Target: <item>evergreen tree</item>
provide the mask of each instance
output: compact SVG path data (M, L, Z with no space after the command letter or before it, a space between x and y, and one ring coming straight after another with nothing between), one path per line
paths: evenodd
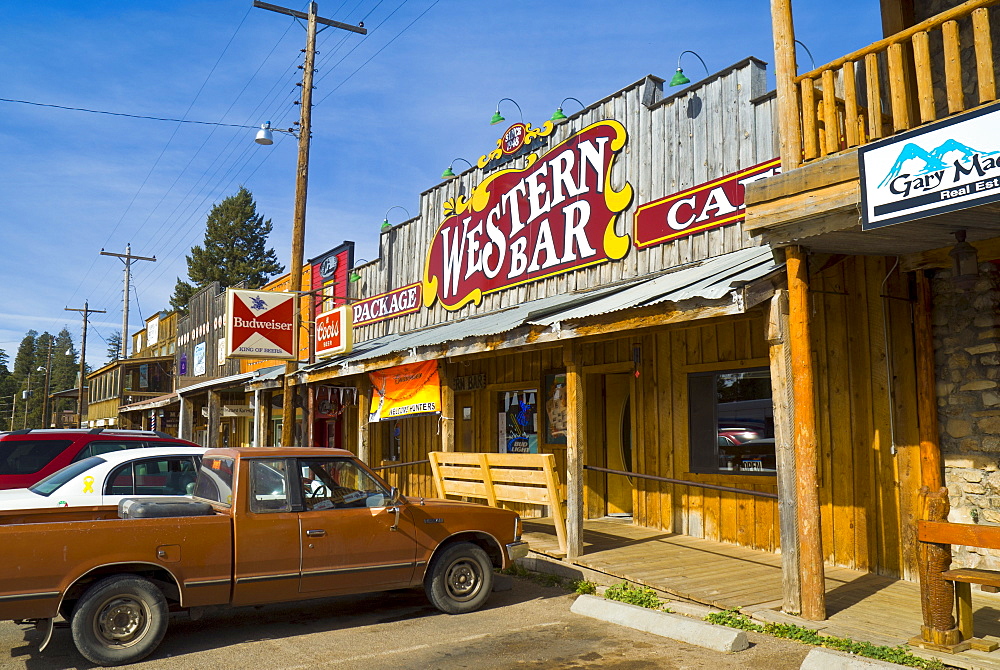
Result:
M272 222L256 212L256 204L250 191L241 185L238 192L213 207L208 216L203 245L193 247L187 258L188 282L178 278L174 293L170 300L170 306L184 314L192 294L213 281L219 281L222 287L231 287L243 282L249 288L260 288L273 276L284 271L273 249L267 247L267 237L272 231Z
M16 384L13 376L9 368L9 358L5 350L0 349L0 430L11 430L11 417L13 406L14 396L16 392Z
M116 331L109 336L106 341L107 349L108 362L112 362L120 358L121 350L121 333Z
M77 378L79 371L79 354L74 345L71 335L67 329L63 328L55 338L50 369L50 380L49 385L50 393L78 388ZM75 412L77 407L77 400L73 398L58 398L50 401L50 414L65 411Z

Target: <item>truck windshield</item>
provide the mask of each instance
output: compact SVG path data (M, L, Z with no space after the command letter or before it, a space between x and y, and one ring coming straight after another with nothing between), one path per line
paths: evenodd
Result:
M202 461L193 496L228 506L232 505L232 492L234 460L229 458L205 457Z
M44 496L48 496L68 481L106 461L102 457L95 456L74 463L52 474L28 489L34 493Z

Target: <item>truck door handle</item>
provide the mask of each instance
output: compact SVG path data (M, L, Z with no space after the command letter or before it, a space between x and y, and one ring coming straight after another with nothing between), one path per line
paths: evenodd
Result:
M326 531L321 529L314 530L307 530L305 534L309 537L322 537L326 535Z

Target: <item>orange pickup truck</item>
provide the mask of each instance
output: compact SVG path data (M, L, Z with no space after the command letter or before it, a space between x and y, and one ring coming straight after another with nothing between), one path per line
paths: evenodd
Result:
M456 501L404 498L345 450L298 448L211 449L204 455L193 498L124 501L118 506L0 512L0 542L4 547L3 570L0 574L0 620L32 621L45 632L42 650L48 644L55 616L62 615L69 623L75 645L82 655L98 665L117 665L138 661L154 651L166 633L169 611L187 610L195 619L208 607L222 605L243 606L421 586L434 606L451 615L481 608L492 591L494 571L527 554L527 544L520 539L520 518L512 511Z

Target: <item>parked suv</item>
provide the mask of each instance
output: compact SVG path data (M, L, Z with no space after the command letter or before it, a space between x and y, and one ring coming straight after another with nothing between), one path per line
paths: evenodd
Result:
M200 445L157 431L123 430L96 428L92 429L31 429L0 433L0 490L29 487L71 463L96 455L128 449L154 447L199 447Z

